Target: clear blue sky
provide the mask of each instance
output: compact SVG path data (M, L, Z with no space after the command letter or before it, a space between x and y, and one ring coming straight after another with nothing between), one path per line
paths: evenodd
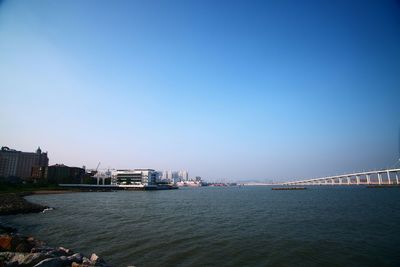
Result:
M39 146L49 151L50 163L63 163L69 165L95 167L100 160L103 167L126 168L150 167L157 169L188 169L190 174L210 179L268 179L283 180L332 174L355 170L392 166L399 156L400 96L400 1L151 1L5 1L0 2L0 144L31 152Z

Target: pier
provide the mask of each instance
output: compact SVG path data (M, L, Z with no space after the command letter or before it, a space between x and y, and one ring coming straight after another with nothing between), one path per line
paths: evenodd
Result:
M400 169L386 169L384 170L379 170L360 172L331 176L310 179L300 180L291 181L283 183L283 185L338 185L342 186L355 185L379 185L377 186L399 185L399 175Z
M107 191L126 190L163 190L178 189L178 187L171 185L104 185L82 184L59 184L59 186L63 188L74 189L84 190L91 191Z

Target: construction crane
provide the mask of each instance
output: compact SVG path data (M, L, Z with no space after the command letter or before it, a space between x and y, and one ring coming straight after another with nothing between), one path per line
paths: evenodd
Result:
M94 172L93 178L94 177L96 180L97 178L97 185L99 185L99 182L101 174L99 172L98 174L98 169L101 163L102 162L99 162ZM104 185L104 180L103 183Z
M97 169L92 169L88 170L88 174L92 177L95 176L98 172L99 167L101 163L99 162L96 168Z
M96 174L92 177L95 178L97 181L97 185L101 185L106 185L106 179L111 179L111 175L112 173L108 167L107 171L98 171L98 168L100 164L100 161L96 169ZM100 179L103 182L100 184Z
M98 171L99 165L100 167L101 162L99 162L96 168L95 173L99 172Z

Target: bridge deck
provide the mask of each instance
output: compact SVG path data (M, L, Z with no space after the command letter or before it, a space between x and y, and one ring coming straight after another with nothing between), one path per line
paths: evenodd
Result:
M399 177L398 172L400 172L400 169L387 169L383 170L379 170L358 172L339 175L330 176L310 179L300 180L283 183L285 185L298 185L311 184L344 185L352 185L356 184L359 185L363 185L380 184L378 185L387 184L399 184ZM382 180L384 175L386 175L386 181ZM391 176L395 175L395 181ZM355 184L353 182L355 176Z

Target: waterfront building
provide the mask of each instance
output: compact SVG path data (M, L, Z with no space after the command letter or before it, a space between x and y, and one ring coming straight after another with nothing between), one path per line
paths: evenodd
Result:
M162 180L168 180L167 170L166 172L165 169L162 173Z
M156 181L162 181L164 178L163 179L164 175L163 177L163 172L161 171L156 171Z
M172 172L172 177L171 179L173 183L177 183L177 182L181 181L180 175L178 171L172 171L171 174Z
M47 176L48 167L44 166L34 166L32 167L32 171L31 178L32 178L34 182L45 182L47 179L48 174Z
M168 170L170 171L163 171L162 174L162 179L160 180L171 183L175 183L193 181L191 180L194 180L189 178L189 174L187 170L174 171Z
M85 169L77 167L70 167L63 164L54 164L56 165L49 166L47 172L47 180L49 183L60 184L77 184L82 183L82 181L85 175Z
M161 181L172 183L174 181L174 177L176 177L177 179L178 175L177 172L174 172L170 170L166 171L165 169L162 173L162 176L160 178Z
M165 171L159 172L160 176L158 178L160 182L168 183L172 183L173 181L172 175L172 171L168 171L164 170Z
M3 146L0 151L0 177L19 177L24 179L28 179L32 177L33 167L47 167L49 159L48 160L47 152L42 153L40 147L34 152L24 152L15 150L8 147Z
M111 183L114 185L121 185L142 186L149 186L156 185L158 173L155 170L151 169L135 169L133 170L119 170L113 171L112 176Z

